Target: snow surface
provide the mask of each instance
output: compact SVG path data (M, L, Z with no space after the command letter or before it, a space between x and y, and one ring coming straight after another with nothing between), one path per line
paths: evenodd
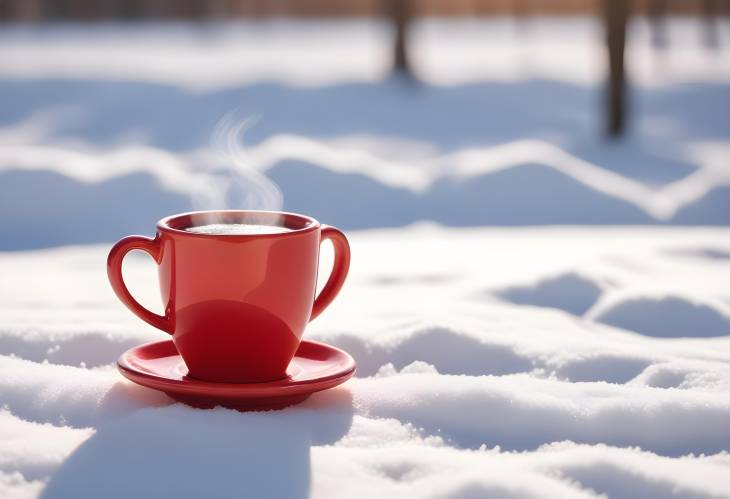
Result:
M386 76L389 41L386 26L374 22L248 23L3 26L0 36L0 498L191 497L412 497L417 498L730 497L730 228L730 62L726 21L720 28L721 48L706 51L697 21L671 20L671 50L653 51L644 20L632 24L628 52L634 123L627 139L611 144L600 135L602 36L593 19L426 21L416 26L414 54L421 83ZM151 234L157 218L191 208L247 207L254 186L257 202L303 212L348 230L353 252L351 274L340 297L310 327L305 336L338 345L356 357L359 372L350 382L283 411L259 413L193 409L122 379L113 364L124 349L166 336L133 317L112 295L104 269L109 243L128 233ZM161 311L154 262L133 252L126 260L124 275L140 302ZM242 148L232 165L210 148L211 137L228 138L216 125L231 110L227 120L247 119ZM322 280L331 261L331 247L325 246Z
M305 404L278 412L240 414L230 410L194 410L121 378L112 365L119 353L132 345L165 337L124 310L110 291L104 271L107 244L0 254L0 391L4 408L0 416L0 469L5 497L34 497L46 483L42 497L202 497L212 490L221 497L370 497L374 495L418 497L654 497L728 497L730 493L730 306L728 261L685 255L689 249L730 252L730 229L603 228L453 229L424 225L403 229L352 232L353 266L347 285L332 307L311 325L305 337L328 342L350 351L359 363L356 378L338 388L312 396ZM142 256L129 259L124 269L133 291L148 305L161 311L153 262ZM621 322L646 326L631 331L603 324ZM646 325L663 317L666 329ZM673 310L687 327L679 332Z
M248 183L253 172L264 172L278 184L287 210L307 213L346 229L399 226L427 219L451 226L574 224L730 224L730 143L730 42L707 51L697 22L676 19L669 26L671 50L652 51L644 21L633 24L628 55L632 88L632 132L624 141L605 141L602 130L602 36L592 19L573 20L424 22L414 32L414 51L420 84L387 75L389 39L384 25L371 22L174 25L8 26L0 34L0 233L15 235L0 239L0 250L112 241L121 233L146 231L150 220L194 208L242 206L240 188L221 203L220 185L234 172ZM208 151L218 122L233 110L233 119L250 120L241 140L244 154L236 165L221 165ZM54 206L56 217L50 221L41 197Z

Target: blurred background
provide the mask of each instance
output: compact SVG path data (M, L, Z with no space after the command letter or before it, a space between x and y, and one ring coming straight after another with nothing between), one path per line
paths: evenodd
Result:
M151 234L156 220L168 214L195 209L238 208L283 209L302 212L348 230L433 223L451 226L577 224L633 224L728 225L730 213L730 0L551 0L351 0L246 1L240 0L0 0L0 251L111 241L129 233Z

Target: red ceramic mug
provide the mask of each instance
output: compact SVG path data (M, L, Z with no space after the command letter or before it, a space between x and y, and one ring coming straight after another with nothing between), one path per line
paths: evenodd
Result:
M109 280L117 296L131 311L150 324L171 334L174 343L186 364L191 376L208 381L245 383L269 381L287 376L286 370L298 347L307 323L319 315L335 298L342 286L349 268L350 256L349 244L343 233L336 228L320 224L313 218L293 213L252 211L185 212L158 221L156 237L128 236L116 243L109 253L107 265ZM123 281L121 269L124 255L132 250L144 250L158 263L160 288L165 309L164 315L158 315L141 306L131 295ZM187 228L211 223L274 225L285 227L289 231L276 233L215 235L187 232ZM328 281L315 300L320 242L330 239L335 247L334 267Z

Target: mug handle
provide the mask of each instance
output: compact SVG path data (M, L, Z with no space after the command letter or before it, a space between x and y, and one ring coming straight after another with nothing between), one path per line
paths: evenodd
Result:
M322 313L326 307L327 308L337 295L341 289L348 273L350 262L350 248L346 237L340 230L334 227L322 224L321 228L320 243L328 239L332 241L334 248L334 264L329 278L319 295L315 299L310 317L310 321L314 319Z
M141 236L127 236L116 243L110 250L107 261L107 274L112 287L116 295L129 310L149 324L170 334L173 334L173 326L169 315L161 316L150 311L137 302L131 294L123 281L122 270L122 263L125 256L131 250L142 250L149 254L158 265L160 261L160 244L158 238L152 239Z

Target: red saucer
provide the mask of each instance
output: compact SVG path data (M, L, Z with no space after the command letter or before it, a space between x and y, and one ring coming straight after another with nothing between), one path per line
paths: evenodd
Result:
M194 407L207 408L222 406L239 410L263 410L278 409L301 402L312 393L334 387L349 379L355 373L355 361L349 354L332 346L312 341L302 341L287 370L287 377L272 382L242 384L207 382L190 377L186 366L170 339L138 346L126 351L118 360L118 368L122 375L135 383L164 392L174 399Z

